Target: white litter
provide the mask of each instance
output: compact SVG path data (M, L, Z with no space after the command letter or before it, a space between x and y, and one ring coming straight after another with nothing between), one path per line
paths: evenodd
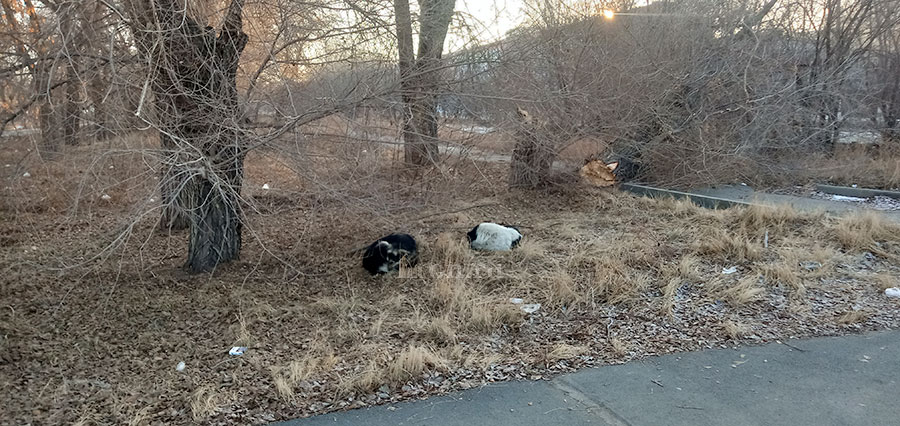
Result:
M107 200L107 201L111 199L111 198L112 197L107 194L103 194L100 198L103 200Z
M864 202L868 200L865 198L847 196L837 195L832 195L831 199L835 201L854 202Z
M149 200L151 203L156 201L155 198L150 198Z
M267 184L263 184L262 187L263 190L269 190L270 188L271 187Z
M900 287L893 287L885 290L884 294L888 297L895 298L900 298Z
M520 298L510 298L509 301L514 304L523 304L524 302L524 300Z
M851 187L856 188L859 186L856 184L852 184Z
M733 267L723 268L722 273L722 274L729 275L734 273L737 272L737 267L735 266L731 266Z
M184 371L184 370L186 366L185 362L181 361L183 362L179 362L176 367L176 371L180 372Z
M110 164L109 169L114 169L114 167L115 166L111 165Z
M26 177L30 177L31 176L29 172L25 172L22 176L28 178Z
M7 168L12 166L10 165L12 164L6 164L3 166Z
M229 355L235 356L239 356L243 355L247 348L245 347L232 347L229 352Z
M530 314L537 312L541 307L541 303L536 303L534 304L526 304L521 306L520 309L524 312Z

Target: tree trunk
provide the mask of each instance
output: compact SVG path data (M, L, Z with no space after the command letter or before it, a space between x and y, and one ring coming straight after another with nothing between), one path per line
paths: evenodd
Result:
M405 145L404 159L407 164L418 166L431 164L437 161L439 153L437 133L437 92L439 91L440 77L439 71L444 43L455 6L455 0L420 0L421 16L417 57L413 59L411 21L408 0L394 0L398 42L401 94L404 105L404 113L403 138Z
M60 148L59 144L58 129L55 111L51 103L51 71L46 61L38 61L35 65L33 69L34 88L41 132L41 156L46 159L54 159L58 153Z
M97 140L104 141L112 137L113 131L111 127L115 121L110 118L111 111L106 106L104 100L106 89L110 83L108 78L105 75L105 70L101 70L94 77L89 88L91 95L91 103L93 107L94 136Z
M161 184L164 200L188 213L190 226L189 251L186 266L191 272L213 271L218 265L239 258L242 226L239 204L239 198L243 174L244 146L235 78L240 55L248 40L242 29L243 0L232 0L219 35L180 13L175 0L159 0L156 5L157 16L163 31L154 87L163 136L161 141L171 154L174 177Z
M78 135L80 127L81 115L81 101L80 79L78 72L77 57L71 57L67 69L67 77L69 81L66 84L66 93L64 105L62 109L63 115L62 120L63 140L65 145L71 146L78 145L79 140Z
M549 179L555 154L553 150L553 145L542 131L542 127L532 119L526 111L520 109L519 114L523 122L516 138L517 142L513 150L510 167L509 186L514 187L536 188L546 183Z

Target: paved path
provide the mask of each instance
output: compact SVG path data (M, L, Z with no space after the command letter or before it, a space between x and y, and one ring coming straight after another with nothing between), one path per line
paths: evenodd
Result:
M697 190L692 192L704 195L752 203L756 202L770 204L781 204L790 205L799 210L822 210L832 213L842 213L862 209L854 204L837 201L794 196L790 195L774 194L758 192L747 186L717 186L717 187ZM882 212L888 214L892 212Z
M706 425L899 425L900 418L900 330L865 335L790 341L790 346L776 343L762 346L667 355L621 365L587 369L547 381L502 383L426 400L342 412L282 423L286 426L344 425L357 426L420 425L474 426L669 425L701 426Z

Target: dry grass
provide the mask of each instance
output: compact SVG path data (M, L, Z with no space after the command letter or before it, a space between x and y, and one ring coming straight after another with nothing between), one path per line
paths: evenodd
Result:
M780 209L705 210L683 201L642 199L618 192L568 187L510 194L503 185L506 166L453 164L462 172L423 174L414 182L382 163L352 173L336 166L337 159L299 166L272 154L248 156L246 195L259 210L248 209L243 258L209 276L186 276L177 269L186 248L186 234L156 234L153 212L134 226L135 238L106 260L59 271L54 268L90 257L101 244L97 236L117 227L152 190L152 183L115 197L106 205L93 201L62 217L80 182L116 184L118 179L147 175L139 160L115 162L112 175L65 179L76 158L48 166L47 180L4 184L42 195L32 200L18 195L3 199L2 258L8 261L2 280L7 307L0 314L0 356L0 374L11 377L10 407L34 406L40 417L21 410L16 417L31 423L74 423L80 418L172 424L223 422L235 411L250 413L242 422L263 423L261 415L275 413L277 420L386 401L376 395L384 384L392 387L390 398L420 397L493 381L511 364L525 377L553 373L547 366L565 360L570 367L722 344L754 334L767 339L869 328L894 322L875 308L860 308L868 317L849 317L848 305L890 303L872 290L897 285L899 272L885 259L900 254L895 227L873 218L839 220ZM370 278L346 252L397 228L414 234L421 245L420 265L397 276ZM522 224L526 234L521 246L509 253L476 253L468 248L463 233L482 219ZM70 384L60 391L41 390L61 374L71 377L106 377L117 384L108 400ZM542 305L539 311L527 315L510 297ZM853 250L869 250L881 257L862 266ZM250 347L244 357L228 357L227 350L233 344ZM421 221L423 209L428 212L466 210ZM168 396L135 403L134 392ZM81 351L103 356L102 362L85 363ZM156 353L160 359L140 364L140 353ZM184 359L190 367L176 375L172 367ZM334 188L335 196L308 190L317 187ZM827 295L830 304L820 304L824 288L836 288ZM722 275L722 268L738 265L736 274ZM316 177L299 176L297 169L315 171ZM784 290L791 292L790 308L784 306ZM265 194L259 187L263 181L275 188ZM429 381L438 375L447 380L438 386ZM764 232L769 231L769 248L763 247ZM325 143L313 149L328 152Z
M410 345L393 360L387 368L385 378L388 382L394 385L400 385L412 379L419 377L428 369L441 369L446 367L446 361L435 353L428 347L414 345Z
M649 288L652 281L651 277L644 272L626 266L623 259L615 257L602 257L595 260L591 277L591 290L596 299L602 302L613 305L635 300L639 295Z
M842 325L850 325L859 323L864 322L868 319L869 315L867 312L863 311L852 310L846 312L835 319L836 323Z
M696 256L688 254L684 256L675 264L663 269L662 279L665 284L662 288L662 300L661 313L664 315L672 315L675 304L675 298L677 290L684 284L688 282L698 281L702 278L699 270L700 264L700 260Z
M193 419L198 421L207 418L217 412L223 404L223 395L214 387L210 385L204 385L197 388L192 394L190 400L190 406Z
M714 293L720 298L732 306L737 307L759 300L766 292L765 288L759 285L759 277L752 275L740 279L735 283L724 283L721 279L713 285Z
M545 289L545 294L544 299L548 307L571 307L585 301L586 297L591 296L585 294L578 289L572 276L565 269L555 269L541 276L539 281Z
M456 344L458 339L457 334L448 317L433 318L429 323L425 331L426 333L426 338L436 343L446 345L452 345Z
M272 378L275 389L278 395L283 401L290 402L294 400L294 390L289 378L284 376L284 375L273 368L272 374Z
M378 388L388 380L385 377L386 372L384 368L379 367L378 362L370 358L364 366L353 371L349 378L343 378L339 386L339 391L344 394L361 393L368 393Z
M465 265L474 256L473 252L469 248L465 238L458 235L444 232L438 235L434 244L432 255L435 263L448 267L452 265Z
M753 205L746 208L739 209L737 220L739 227L746 233L771 244L775 243L780 239L790 238L809 223L823 220L824 215L796 211L791 205L778 205L774 206L762 205Z
M746 336L751 332L751 328L743 323L737 322L730 320L726 320L722 325L724 331L727 336L731 339L736 340Z
M697 246L696 251L698 255L702 256L715 258L719 261L737 263L747 262L759 260L761 256L761 249L760 244L754 242L747 236L740 232L718 228L713 228L706 231L701 238Z
M549 362L554 362L574 358L588 352L589 348L585 346L575 346L567 344L556 344L551 350L547 352L545 359Z
M900 157L897 152L884 151L876 154L867 151L865 146L841 147L835 154L830 156L820 155L806 156L802 162L796 166L802 176L812 181L821 182L831 182L838 185L848 186L856 184L862 187L891 189L892 188L900 188Z
M900 239L900 226L886 219L882 214L872 211L865 211L857 213L849 214L843 217L833 226L832 231L836 239L845 249L858 251L867 250L882 254L886 252L880 247L881 243L890 242L894 243Z
M883 293L886 289L894 287L900 287L900 279L894 275L887 273L882 272L877 274L873 278L874 284L880 293Z
M628 348L627 344L618 338L612 338L609 342L611 350L615 356L620 357L624 357L628 352Z
M487 333L501 327L506 326L515 327L520 323L523 317L523 312L513 305L503 300L485 298L480 301L473 302L463 318L466 330Z
M536 260L542 258L547 252L547 247L543 242L532 239L525 236L522 240L514 252L516 257L521 261L524 262Z
M793 259L789 258L780 262L764 264L758 268L760 273L770 285L779 285L783 286L791 292L794 297L803 297L806 293L806 287L798 273L799 263Z

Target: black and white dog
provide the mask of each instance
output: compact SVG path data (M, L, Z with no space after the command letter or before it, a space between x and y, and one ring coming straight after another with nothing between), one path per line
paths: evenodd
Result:
M406 266L410 267L415 266L418 260L418 254L416 241L411 235L405 234L392 234L379 239L367 247L363 256L363 267L373 275L399 270L401 262L404 262Z
M466 234L471 248L475 250L496 251L505 251L510 250L516 247L522 239L522 235L516 227L507 225L488 222L484 222L476 226Z

